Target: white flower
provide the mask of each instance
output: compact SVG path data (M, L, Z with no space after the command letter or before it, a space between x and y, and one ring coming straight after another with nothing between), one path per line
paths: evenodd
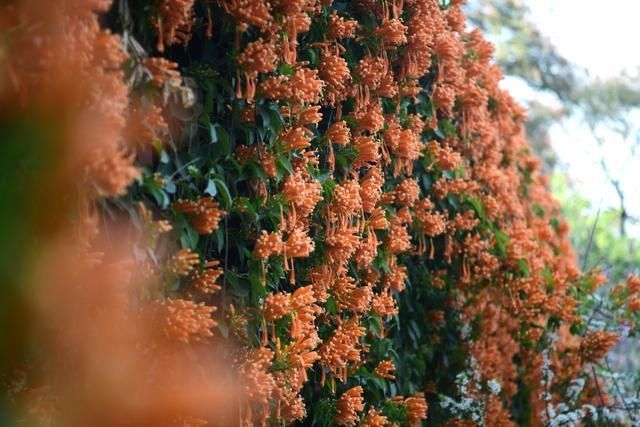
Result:
M569 399L574 403L584 388L585 382L584 378L576 378L571 381L570 385L567 390L567 395Z
M501 386L500 382L496 379L492 379L487 382L487 385L492 395L496 395L500 393L501 391Z

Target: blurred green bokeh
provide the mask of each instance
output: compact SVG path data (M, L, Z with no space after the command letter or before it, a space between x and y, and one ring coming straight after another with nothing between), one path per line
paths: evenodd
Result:
M0 400L0 425L13 425L10 402L11 394L7 389L11 390L16 371L24 368L30 357L33 318L28 300L31 268L37 249L49 232L54 232L50 220L58 216L48 202L45 191L50 191L53 182L47 183L47 175L52 172L56 160L50 130L44 121L25 114L2 118L0 122L0 236L2 240L0 246L0 380L3 390Z

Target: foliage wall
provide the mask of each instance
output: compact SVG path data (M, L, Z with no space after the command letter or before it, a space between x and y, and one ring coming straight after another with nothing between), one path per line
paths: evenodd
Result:
M25 206L26 216L13 219L39 240L23 251L35 254L26 281L37 296L16 299L34 312L44 354L27 347L13 358L30 360L11 380L11 400L28 408L26 418L64 425L488 425L571 425L579 420L596 425L613 405L592 368L616 341L616 334L594 330L580 312L580 300L600 284L598 275L580 273L567 237L568 228L523 134L525 114L499 86L502 71L492 63L493 48L477 30L467 29L460 1L172 0L76 0L46 7L34 1L10 2L1 8L6 36L0 91L2 102L3 128L18 141L35 141L29 153L53 152L36 171L18 168L13 176L51 203L46 215L37 207ZM627 296L640 291L633 277L624 290Z

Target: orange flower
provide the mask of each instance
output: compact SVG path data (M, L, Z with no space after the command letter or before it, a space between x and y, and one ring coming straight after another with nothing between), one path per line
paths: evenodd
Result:
M221 286L216 283L218 279L224 272L223 268L218 267L220 263L217 260L206 262L204 270L196 270L193 275L191 282L195 288L204 293L214 293L221 290Z
M438 164L442 170L455 170L459 169L462 163L462 158L460 154L454 151L447 145L441 145L437 141L433 141L428 144L428 149L431 156Z
M323 81L318 78L318 70L304 68L296 70L291 78L290 83L292 94L292 101L306 103L317 103L320 99L322 89L324 85Z
M457 213L453 219L449 221L448 228L454 232L460 230L468 231L472 230L479 224L479 220L475 215L475 211L470 210L465 212L463 214Z
M319 76L326 84L327 92L326 97L330 105L334 105L338 102L346 99L347 91L347 84L351 77L349 68L345 59L337 55L328 55L323 56L321 59L318 67L319 71Z
M129 185L136 179L140 178L140 170L134 165L135 155L127 153L125 149L106 147L103 149L98 149L92 156L88 169L89 178L93 181L99 195L106 197L118 197L125 194Z
M431 59L434 40L434 36L445 31L445 22L439 9L438 5L430 2L426 2L417 4L407 22L408 31L407 36L408 45L406 47L402 70L403 77L405 76L418 78L427 73L431 64Z
M300 368L304 370L312 368L313 364L321 357L315 351L311 351L317 346L317 341L312 339L306 338L304 339L300 338L287 346L284 352L287 354L287 358L290 366Z
M380 207L375 208L367 220L368 226L375 230L384 230L389 228L389 222L386 218L386 214L384 209Z
M180 86L182 83L181 75L178 69L178 64L161 57L152 57L145 59L144 64L151 74L151 82L158 87L162 87L166 84L173 86Z
M282 75L269 77L262 82L260 86L265 98L270 98L278 100L287 100L293 104L306 103L318 103L325 83L318 77L318 70L303 68L299 68L291 77Z
M327 291L332 285L335 279L335 273L331 267L325 264L322 264L311 269L309 273L309 278L312 284L314 296L317 301L324 302L330 297Z
M276 386L275 378L269 371L272 365L274 353L270 348L257 348L251 350L238 370L240 375L243 380L245 392L248 399L244 413L246 418L242 420L244 425L253 425L253 420L254 414L252 410L253 402L259 404L260 412L259 414L265 421L269 414L269 400Z
M321 184L317 181L312 179L306 172L301 169L296 169L293 175L286 176L282 192L284 198L286 202L291 204L295 207L296 213L304 217L310 216L318 202L323 199L321 194L322 190Z
M174 274L180 276L186 276L192 271L193 267L199 264L199 254L192 252L188 249L182 248L175 254L169 262L169 270Z
M450 85L442 84L438 84L433 88L432 98L434 105L438 109L443 113L444 117L448 117L452 115L456 96L456 92Z
M382 97L391 98L395 97L398 93L398 86L392 74L388 72L381 80L380 84L376 91L377 95ZM420 90L418 87L418 94Z
M337 412L334 418L335 425L346 426L355 425L359 419L358 413L364 410L364 401L362 395L363 390L361 386L356 386L344 392L337 402L336 411Z
M264 147L261 147L260 154L258 160L264 171L266 176L272 178L277 176L276 155L272 153L267 151Z
M324 341L320 348L319 353L321 357L322 364L329 368L330 371L343 381L346 379L346 370L349 363L361 363L361 358L359 344L359 338L365 336L366 332L365 328L360 326L358 317L354 317L339 325L335 330L334 333L329 339Z
M640 277L633 275L629 274L626 281L626 286L628 290L631 294L640 293Z
M296 290L291 297L291 304L295 315L292 323L290 336L295 339L305 337L312 340L317 344L318 341L315 323L316 316L322 313L323 309L316 304L317 298L315 294L315 288L312 284Z
M329 24L327 32L327 35L330 40L333 40L341 38L350 38L354 37L355 32L358 27L357 21L353 20L348 20L338 16L335 11L329 17Z
M392 255L407 251L411 248L411 240L406 227L401 220L396 217L391 220L391 227L386 242L386 246Z
M389 287L379 294L374 296L371 303L371 308L374 313L382 317L385 316L393 316L399 313L397 308L395 300L390 292Z
M362 207L365 212L370 213L374 210L376 205L382 194L382 187L384 180L381 169L376 167L369 170L362 180L360 191L360 197L362 201Z
M388 126L383 135L385 145L391 154L395 155L394 164L394 176L398 176L402 172L411 175L413 170L413 163L422 156L423 145L419 137L421 130L414 131L413 129L403 129L396 123L392 121Z
M389 372L396 370L392 360L386 360L380 362L374 371L375 374L382 378L393 380L395 379L395 376Z
M384 125L384 118L382 114L382 109L380 103L366 105L366 107L353 113L353 117L358 124L356 129L361 132L367 131L373 134L382 129Z
M277 55L275 45L269 41L265 42L263 38L258 38L256 41L248 43L240 55L236 59L237 62L242 71L248 75L255 77L260 73L265 73L272 72L276 70Z
M391 265L389 274L387 273L385 284L386 286L399 292L403 290L408 276L407 271L407 267L403 265Z
M351 133L345 121L341 120L336 122L331 125L327 131L326 135L330 142L330 143L344 146L349 144L351 137Z
M463 55L463 46L461 40L452 33L442 32L439 36L436 41L434 48L436 55L438 56L440 61L453 62L460 59Z
M338 228L329 230L326 238L326 242L328 246L327 251L327 256L332 263L339 265L345 264L351 257L358 247L360 242L360 238L357 228L344 225Z
M410 426L420 426L423 420L427 419L427 412L428 406L425 398L423 393L419 393L414 396L405 399L404 403L407 409L407 416Z
M283 75L279 75L277 76L272 76L265 79L260 85L261 93L265 99L285 100L292 97L291 91L288 85L288 80L287 76Z
M402 206L407 206L412 207L417 199L419 198L420 192L420 187L415 179L406 179L397 185L394 189L395 202Z
M216 322L211 318L211 314L216 310L216 307L207 306L203 303L197 304L191 301L182 299L170 300L162 303L156 303L155 309L159 310L164 317L164 333L170 338L186 343L200 342L203 338L213 336L210 329L216 326Z
M359 246L354 255L353 258L356 262L359 268L364 268L371 264L374 260L377 255L377 248L380 243L377 238L374 231L370 228L365 239L361 239Z
M315 243L306 233L302 228L295 228L290 234L284 244L284 256L290 258L301 258L308 257L315 248Z
M415 213L415 215L421 231L425 236L430 237L434 237L443 234L446 230L447 221L443 214L439 212L433 212L433 213L417 210Z
M309 106L303 109L300 113L297 120L298 125L305 126L311 124L318 124L322 119L323 115L319 111L321 107L318 105L314 106Z
M354 216L358 216L362 209L362 203L359 192L360 192L360 186L357 180L351 178L336 186L333 193L333 199L331 205L331 212L339 216L345 216L349 217Z
M357 156L353 164L353 168L368 167L375 166L380 160L381 155L380 150L380 144L370 136L357 136L354 140L353 144L357 151Z
M369 308L373 294L371 288L367 285L360 287L356 287L355 279L349 276L340 276L334 282L332 288L332 293L336 300L339 310L349 310L355 313L365 313Z
M269 12L269 4L263 0L219 0L219 2L228 14L233 15L238 22L240 31L246 31L249 25L253 25L263 30L271 23L272 17Z
M452 180L448 180L442 176L432 187L432 193L437 199L441 199L451 194L462 194L477 189L478 186L477 183L457 178Z
M369 311L371 306L371 302L373 297L373 292L370 286L364 285L353 290L350 296L348 303L348 309L355 313L364 313Z
M277 320L281 319L292 311L290 297L290 295L283 293L276 293L274 294L270 294L266 297L264 306L264 315L266 320L269 321Z
M265 318L269 321L274 320L278 320L295 311L297 315L298 321L307 322L313 322L315 315L319 307L314 305L316 299L313 293L313 287L311 286L302 287L296 290L293 294L281 293L270 294L266 297L264 307ZM298 334L293 333L291 337L298 338Z
M277 255L283 252L283 244L281 234L278 232L274 232L268 233L264 230L262 230L260 236L256 242L254 249L254 253L258 258L265 259L273 255Z
M162 108L156 105L149 104L147 105L131 105L129 119L127 123L126 135L132 146L136 146L136 143L145 146L153 142L163 141L168 133L168 125L163 116L163 112Z
M193 16L193 8L195 0L156 0L159 16L155 23L158 39L158 43L157 48L160 52L164 51L165 45L172 45L178 43L187 44L191 38L191 31L194 19Z
M379 86L382 79L387 74L387 67L385 61L381 58L380 58L369 55L360 60L356 68L356 74L361 84L375 90Z
M303 420L306 416L307 413L305 404L301 396L297 395L292 398L286 398L281 401L282 407L281 409L282 417L287 424L292 423L297 420Z
M210 234L217 230L220 219L226 212L218 209L218 203L207 197L197 199L196 201L189 201L179 200L174 205L174 209L192 216L192 223L197 232L201 234Z
M376 29L374 33L379 37L380 37L385 45L396 46L401 45L406 43L407 41L406 33L408 28L401 23L399 19L392 19L385 22L380 26Z
M619 335L615 333L611 333L599 330L598 331L587 333L583 339L580 348L580 353L583 359L592 363L597 363L597 361L605 356L608 352L618 341Z
M287 150L292 151L308 148L311 144L310 142L313 135L313 132L305 127L296 127L283 132L283 133L280 137L280 139Z
M374 409L372 406L367 413L361 425L363 427L383 427L388 425L388 420L386 416L382 415L382 412Z

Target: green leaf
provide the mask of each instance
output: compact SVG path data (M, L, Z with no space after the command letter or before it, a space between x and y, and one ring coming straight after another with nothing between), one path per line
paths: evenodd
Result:
M217 324L218 328L225 339L228 338L229 334L229 330L228 326L224 320L225 319L219 319L217 322Z
M215 127L217 137L217 141L221 144L222 153L228 156L231 152L230 137L229 133L226 129L221 126L216 124Z
M466 199L471 205L479 218L483 220L487 220L484 212L484 208L482 204L477 198L470 197Z
M251 273L249 276L249 280L251 288L252 301L255 306L259 305L261 299L265 298L267 296L268 292L265 286L262 285L261 279L257 274Z
M501 231L497 229L494 233L495 240L496 242L496 246L501 256L502 255L506 255L506 245L509 241L509 239L507 235Z
M160 152L160 156L159 161L164 164L168 164L170 160L170 159L166 150L161 150Z
M215 180L211 179L209 179L208 182L206 189L205 188L204 193L211 195L213 197L215 197L217 194L218 193L216 185Z
M456 127L450 122L446 120L442 119L438 120L438 131L442 130L446 136L455 137L457 136Z
M211 143L214 144L218 142L218 137L215 124L209 124L210 130Z
M335 299L333 297L329 297L326 302L325 305L325 309L327 314L330 315L335 315L337 312L337 307Z
M529 266L526 260L524 259L518 259L517 262L518 265L522 274L526 277L528 277L530 274Z
M276 163L279 168L288 172L289 174L293 175L293 169L290 160L286 157L284 156L280 156L276 159Z
M186 223L183 229L183 232L180 239L181 243L183 247L188 249L195 250L198 244L200 235L197 232L190 224Z
M282 63L279 68L279 73L285 75L289 76L293 75L294 71L294 69L291 65L284 63Z
M231 209L233 202L232 203L232 198L227 186L226 185L221 179L217 178L213 180L218 190L222 196L225 204L226 209Z

